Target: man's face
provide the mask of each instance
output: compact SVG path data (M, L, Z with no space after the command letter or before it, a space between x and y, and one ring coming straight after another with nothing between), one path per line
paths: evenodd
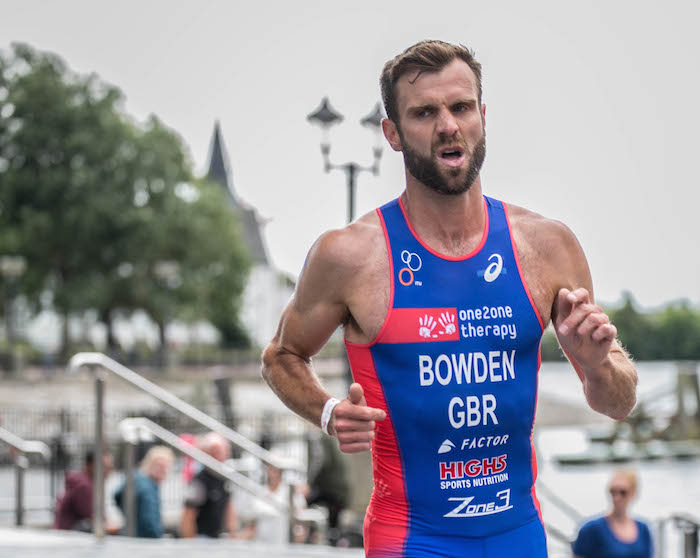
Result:
M401 77L397 83L397 98L399 121L396 125L397 140L404 157L406 168L411 175L430 189L446 195L456 195L466 192L477 178L485 157L484 107L479 105L477 80L469 66L461 60L456 59L439 72L410 72Z

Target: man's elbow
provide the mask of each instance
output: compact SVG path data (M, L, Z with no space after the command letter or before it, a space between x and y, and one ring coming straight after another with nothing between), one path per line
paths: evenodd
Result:
M272 340L263 351L261 357L261 374L263 379L269 384L271 383L273 371L279 352L276 344Z
M619 421L626 419L635 407L636 403L636 382L635 387L623 393L618 393L613 396L607 395L603 397L596 397L586 391L586 397L589 405L592 409L613 419Z

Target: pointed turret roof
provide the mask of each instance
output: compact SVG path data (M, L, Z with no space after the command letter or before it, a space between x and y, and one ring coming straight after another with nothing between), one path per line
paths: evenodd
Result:
M211 142L210 144L209 163L207 178L213 182L220 184L228 194L229 201L234 205L237 205L234 193L229 161L225 147L223 142L223 138L219 121L217 120L215 124Z
M238 215L243 235L243 239L248 249L250 256L254 263L259 264L269 265L267 254L260 224L255 210L239 199L235 194L227 152L224 146L220 123L216 120L210 147L209 166L206 177L211 181L220 185L225 191L231 207Z

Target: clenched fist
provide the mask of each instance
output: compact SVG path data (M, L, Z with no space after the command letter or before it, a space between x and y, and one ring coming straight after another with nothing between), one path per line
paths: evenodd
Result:
M385 420L386 416L385 411L367 406L362 386L356 382L349 387L348 397L339 403L334 409L328 428L329 433L338 439L340 450L345 453L356 453L370 450L371 442L374 438L375 421Z

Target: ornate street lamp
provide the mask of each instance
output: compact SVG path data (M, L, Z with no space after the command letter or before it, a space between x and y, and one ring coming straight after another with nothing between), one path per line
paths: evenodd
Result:
M307 120L313 124L320 126L322 131L321 150L323 156L325 173L334 170L342 170L346 172L348 193L347 204L347 220L348 224L354 220L355 212L355 191L357 174L363 171L372 172L376 177L379 173L379 163L382 155L381 130L381 122L383 115L380 104L376 104L374 110L360 121L361 125L374 131L375 135L375 143L373 149L374 160L372 166L362 166L354 162L349 162L342 164L333 164L330 159L330 152L331 148L329 131L331 127L343 121L343 116L331 107L328 97L324 97L319 107L313 112L307 116Z

